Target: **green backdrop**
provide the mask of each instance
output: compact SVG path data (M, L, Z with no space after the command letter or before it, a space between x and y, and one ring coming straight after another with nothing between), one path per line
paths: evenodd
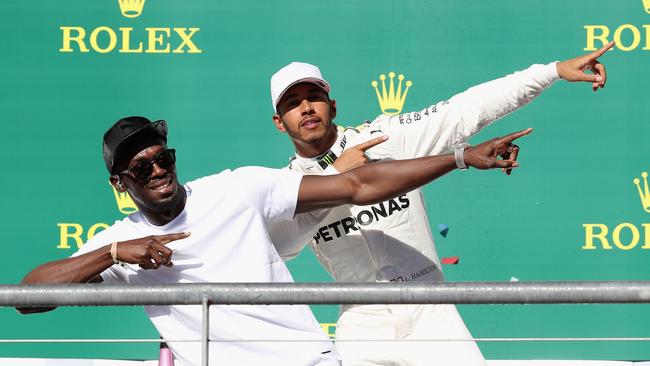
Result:
M392 70L412 81L403 111L421 109L469 87L539 63L566 59L600 46L604 39L617 40L618 47L603 57L610 78L605 89L593 94L589 86L559 82L530 105L483 131L474 142L530 126L537 130L522 143L521 166L510 178L498 172L456 172L425 188L431 226L450 225L448 237L434 233L440 256L460 256L460 264L443 268L450 281L569 280L650 280L650 213L632 180L650 169L648 75L650 56L650 17L642 0L542 1L501 0L353 1L148 0L137 18L124 17L117 0L9 1L0 2L0 108L2 115L0 138L3 252L0 256L0 283L17 283L27 271L40 263L70 256L90 232L123 217L108 182L100 147L102 133L118 118L136 114L169 121L171 146L177 149L179 173L183 181L244 165L283 166L292 152L288 139L273 128L268 79L275 70L294 60L316 63L333 86L332 95L338 102L337 124L356 125L381 113L371 81ZM460 311L475 337L648 337L649 305L521 305L517 306L461 306ZM62 308L52 313L22 316L7 308L0 310L0 339L39 338L150 338L158 336L140 308ZM542 358L650 360L648 342L570 342L566 343L487 343L479 345L488 359ZM157 345L32 345L0 344L0 357L85 357L156 358ZM329 281L328 277L308 251L289 264L298 281ZM334 323L337 307L315 306L320 321ZM601 236L587 240L588 231Z

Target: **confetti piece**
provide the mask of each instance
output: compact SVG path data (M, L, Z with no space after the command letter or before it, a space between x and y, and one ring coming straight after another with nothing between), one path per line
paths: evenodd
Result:
M442 258L442 264L449 265L455 265L459 263L460 258L456 256L452 257L444 258Z
M447 235L449 230L449 226L445 224L439 224L438 223L437 228L440 234L444 237L448 236Z

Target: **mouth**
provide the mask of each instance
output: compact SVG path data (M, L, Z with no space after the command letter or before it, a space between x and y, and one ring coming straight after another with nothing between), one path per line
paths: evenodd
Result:
M307 117L301 121L300 127L302 128L309 129L309 130L317 128L320 124L320 119L316 117Z
M174 187L174 181L172 175L167 175L165 178L156 180L155 181L151 181L147 188L152 191L157 192L163 194L167 194L172 192Z

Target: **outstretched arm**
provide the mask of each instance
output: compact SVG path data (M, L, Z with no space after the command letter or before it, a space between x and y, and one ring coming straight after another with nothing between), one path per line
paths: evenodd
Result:
M392 137L388 143L392 150L401 152L400 158L404 159L437 154L448 153L453 146L462 144L485 127L530 103L557 80L562 79L571 82L585 83L594 88L603 88L608 78L604 66L597 61L615 44L611 43L597 51L567 60L546 65L533 65L527 69L470 88L450 98L422 110L395 116L380 116L371 124Z
M342 174L329 176L304 176L300 185L296 213L305 212L320 208L332 207L344 204L366 205L380 202L407 192L426 184L455 169L456 164L454 155L438 155L405 160L387 161L362 166ZM494 139L465 150L464 161L466 165L480 169L506 168L517 167L518 163L510 158L511 142L520 137L529 134L533 129L528 129L502 137ZM504 160L497 159L500 155Z

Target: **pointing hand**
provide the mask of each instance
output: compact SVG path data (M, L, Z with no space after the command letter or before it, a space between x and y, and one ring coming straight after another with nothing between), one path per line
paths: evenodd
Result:
M467 166L482 170L497 168L511 169L520 166L516 159L516 154L512 154L514 151L513 141L532 132L531 128L530 128L501 137L492 139L473 147L468 148L464 153L464 160ZM501 157L504 159L497 159Z
M368 156L364 153L369 149L384 142L389 138L385 135L370 140L352 147L342 153L340 157L334 162L333 166L340 174L357 167L365 164L369 162Z
M561 78L570 82L588 82L592 83L592 90L597 91L599 87L604 88L607 78L604 65L599 62L598 59L600 57L614 46L616 43L612 41L600 49L592 53L580 56L557 64L557 69L558 73ZM585 71L591 71L591 74Z

